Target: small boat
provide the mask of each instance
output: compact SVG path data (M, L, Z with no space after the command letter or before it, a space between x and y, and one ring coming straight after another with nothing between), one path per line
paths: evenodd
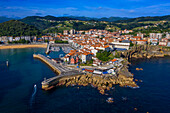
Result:
M137 111L139 109L135 108L134 107L134 111Z
M36 84L35 83L34 88L36 88Z
M144 81L140 80L138 81L142 82Z
M140 71L138 70L143 70L143 68L136 68L136 70L137 70Z
M113 101L114 103L113 98L110 97L105 101L109 103L113 103Z
M135 81L138 81L136 78Z
M138 68L136 68L136 70L141 70Z
M9 65L9 63L7 59L6 64L8 67Z
M127 97L122 97L122 100L125 101L127 100Z
M143 70L143 68L140 68L140 70Z

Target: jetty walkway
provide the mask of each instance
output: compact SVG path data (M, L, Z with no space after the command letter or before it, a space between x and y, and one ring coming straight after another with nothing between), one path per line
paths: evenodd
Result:
M55 71L53 72L56 72L60 75L47 79L46 79L43 81L42 81L41 85L42 83L42 89L43 89L47 90L52 88L53 86L57 84L59 79L65 77L73 76L76 75L80 75L84 73L78 71L71 68L69 68L65 66L63 66L59 64L54 61L53 61L50 59L40 54L33 54L33 57L36 58L40 59L41 60L49 66Z

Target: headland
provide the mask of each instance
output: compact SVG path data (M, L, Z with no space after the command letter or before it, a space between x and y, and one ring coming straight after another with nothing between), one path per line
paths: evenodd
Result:
M54 70L53 71L57 73L58 75L54 77L47 79L46 78L43 82L42 80L42 89L47 90L49 90L55 87L63 85L68 86L75 86L73 85L85 86L90 85L98 89L101 94L105 94L105 90L107 90L114 89L114 85L118 85L121 87L126 87L136 88L140 87L136 84L132 74L128 71L128 67L127 65L129 64L128 61L123 61L122 66L118 72L117 70L117 74L113 76L111 75L99 75L91 73L84 73L79 70L77 70L74 68L70 69L69 67L65 67L60 64L57 64L55 61L51 60L44 56L40 54L36 55L34 53L33 57L39 59L45 63L50 67Z

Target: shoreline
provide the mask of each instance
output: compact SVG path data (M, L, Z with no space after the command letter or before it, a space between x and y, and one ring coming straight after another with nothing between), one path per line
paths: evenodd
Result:
M28 48L46 48L47 46L47 44L21 44L19 45L0 45L0 50L3 49L15 49Z
M114 89L116 85L119 85L121 87L129 87L134 89L139 88L139 87L136 82L136 80L130 71L129 72L128 66L128 62L126 62L121 70L119 71L117 76L106 76L94 75L89 73L84 75L79 75L72 77L61 78L58 83L53 87L63 86L67 86L65 87L72 86L90 86L97 89L99 92L99 93L103 95L107 93L105 91Z
M97 89L98 90L100 94L105 95L107 94L106 91L115 89L115 86L118 85L121 87L136 89L140 88L140 86L136 83L142 82L144 82L143 81L139 79L135 79L134 75L129 70L129 64L133 63L131 62L133 61L126 61L124 64L123 69L118 72L118 76L100 76L91 74L79 75L75 76L77 77L69 77L60 79L58 84L57 84L53 87L63 86L68 87L77 86L79 89L79 86L85 86L83 87L90 86ZM165 58L163 57L152 57L150 58L133 58L136 59L144 59L161 58Z

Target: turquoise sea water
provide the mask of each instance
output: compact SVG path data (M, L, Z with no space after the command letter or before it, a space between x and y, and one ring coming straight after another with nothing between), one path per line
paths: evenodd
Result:
M134 77L138 79L143 80L143 82L137 82L140 87L139 89L123 88L116 85L115 89L105 92L109 95L101 95L98 90L90 86L84 87L80 86L68 87L62 86L55 89L51 91L45 91L41 90L41 82L45 76L48 78L56 75L47 65L36 59L33 59L32 54L35 53L44 53L45 50L39 48L33 49L14 49L0 50L0 113L119 113L124 112L128 113L135 112L140 112L144 113L148 112L153 113L168 113L170 110L170 57L161 58L157 59L145 60L140 60L134 61L130 67L130 71L135 75ZM109 104L105 101L109 97L114 97L114 103ZM135 71L136 67L143 68L143 71ZM60 55L57 53L50 53L54 57ZM9 60L9 67L6 66L6 60ZM122 97L126 97L128 100L122 100ZM38 88L34 89L34 84L36 84ZM137 107L137 111L133 110Z

